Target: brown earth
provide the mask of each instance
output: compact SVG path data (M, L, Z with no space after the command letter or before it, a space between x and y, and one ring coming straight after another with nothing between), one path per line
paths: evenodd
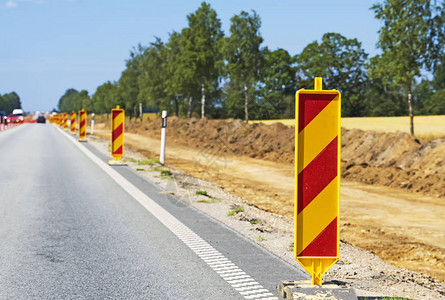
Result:
M371 131L349 130L342 129L342 142L341 238L376 254L394 265L429 274L445 282L445 169L445 140L439 140L423 143L405 133L376 133ZM277 123L272 125L256 124L247 125L239 120L224 121L201 119L184 120L170 117L167 129L167 163L179 168L196 177L217 183L228 191L247 200L253 205L268 211L288 216L293 216L294 168L294 128ZM160 124L159 120L142 123L126 122L125 145L150 157L157 157L159 152ZM108 124L98 124L97 134L109 138Z

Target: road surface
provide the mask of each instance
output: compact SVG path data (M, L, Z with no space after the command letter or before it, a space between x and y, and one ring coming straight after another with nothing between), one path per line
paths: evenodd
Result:
M110 158L104 157L86 143L80 143L68 134L49 124L27 124L0 133L0 299L276 299L275 285L281 280L299 280L308 279L307 275L223 225L169 195L161 194L161 189L126 167L109 167L104 163Z

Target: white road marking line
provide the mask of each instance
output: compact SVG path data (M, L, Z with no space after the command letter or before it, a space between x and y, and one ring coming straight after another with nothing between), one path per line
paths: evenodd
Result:
M263 287L259 285L254 285L252 286L243 287L239 288L236 288L234 289L240 292L250 290L256 289L260 289Z
M264 292L268 292L268 290L266 289L260 289L251 291L240 292L240 294L244 296L245 295L255 294Z
M243 271L241 270L240 269L236 267L236 268L225 270L220 271L216 271L217 273L221 275L222 274L235 272L239 272Z
M242 275L246 275L246 273L240 270L241 271L226 273L227 274L223 274L217 273L221 275L220 276L225 278L226 277L230 277Z
M217 262L228 261L228 262L230 261L226 258L225 257L219 258L211 257L213 258L201 258L207 263L212 263Z
M247 279L242 279L229 281L228 280L229 284L232 284L230 285L235 284L246 282L253 281L253 279L251 278L245 278Z
M149 212L163 224L174 234L190 249L202 259L200 255L213 254L223 256L214 248L185 225L177 219L148 196L131 183L124 177L96 156L89 150L75 140L67 133L56 127L62 134L63 134L79 149L99 167L106 173L123 189L137 201ZM220 273L215 272L224 280L231 285L234 289L242 295L236 288L246 285L253 284L257 285L261 291L269 291L248 275L244 275L242 279L232 280L227 280ZM225 263L217 262L205 262L215 271L231 268L243 271L228 259ZM258 299L265 296L274 296L269 292L257 295L243 296L247 299ZM201 242L202 248L192 245L188 245L187 241L192 241Z
M239 280L237 279L252 278L248 275L238 275L240 276L227 277L227 278L223 276L220 277L223 277L226 281Z
M255 285L259 285L259 283L254 281L252 281L250 282L241 283L237 284L236 284L231 285L235 288L250 286Z
M260 297L271 296L273 296L273 294L269 292L270 293L265 293L257 295L244 296L244 298L249 299L256 299Z

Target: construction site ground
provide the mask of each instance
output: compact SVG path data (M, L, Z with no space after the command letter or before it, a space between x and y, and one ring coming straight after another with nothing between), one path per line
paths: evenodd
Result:
M368 250L392 265L425 274L443 283L445 278L445 138L424 142L404 133L380 133L368 131L342 129L341 241ZM294 128L277 123L271 125L259 124L246 124L239 120L206 120L170 118L168 122L166 164L194 177L216 184L229 193L240 197L253 207L292 219L294 206ZM159 158L160 140L160 120L139 122L126 122L125 147L151 158ZM94 134L108 140L110 136L109 120L97 123Z

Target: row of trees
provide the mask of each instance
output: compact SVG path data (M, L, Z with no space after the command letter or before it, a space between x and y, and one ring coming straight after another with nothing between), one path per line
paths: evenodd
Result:
M139 46L133 49L119 80L102 84L90 98L85 91L68 90L60 100L58 108L62 111L78 110L82 106L99 113L108 111L117 104L126 109L131 117L135 115L140 102L147 108L158 110L165 109L179 116L209 116L215 118L243 118L247 119L288 118L294 117L294 93L301 88L313 88L313 79L317 76L324 77L324 89L339 89L342 93L342 116L377 116L406 115L409 109L421 114L445 114L444 22L445 18L444 1L426 0L386 0L370 8L375 12L375 17L383 22L378 43L382 53L370 59L357 38L349 39L338 33L325 33L321 39L307 45L301 53L293 56L283 49L272 50L262 45L263 41L260 32L261 21L257 12L243 12L232 17L229 36L225 36L216 12L209 4L203 2L197 10L187 16L189 26L178 32L172 32L166 42L158 38L147 46ZM427 74L429 79L420 80L422 74Z
M6 114L10 114L15 109L23 108L21 107L21 103L20 98L15 92L11 92L3 95L0 94L0 111L4 111Z

